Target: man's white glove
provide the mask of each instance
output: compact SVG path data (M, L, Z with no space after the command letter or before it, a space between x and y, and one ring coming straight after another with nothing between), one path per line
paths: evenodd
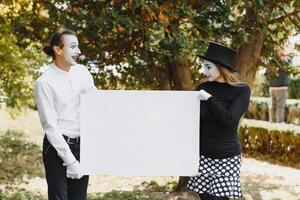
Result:
M198 97L200 100L205 100L205 101L212 96L212 95L205 91L206 90L201 89L199 92Z
M75 179L79 179L83 176L81 167L78 161L77 161L72 164L68 166L67 165L67 169L66 174L67 178Z

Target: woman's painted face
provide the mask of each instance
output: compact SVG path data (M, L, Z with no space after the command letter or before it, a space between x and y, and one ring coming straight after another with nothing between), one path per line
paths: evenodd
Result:
M204 74L208 77L208 81L214 81L219 78L219 77L221 74L217 66L213 63L207 60L204 60L203 64Z
M79 56L81 53L80 49L79 48L79 43L77 37L73 35L65 35L63 36L64 44L63 50L65 58L69 65L76 65L77 62L76 61Z

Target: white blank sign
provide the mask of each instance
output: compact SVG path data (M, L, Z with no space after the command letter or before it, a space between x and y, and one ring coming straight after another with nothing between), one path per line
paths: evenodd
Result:
M102 174L134 176L191 176L197 174L199 162L199 122L200 102L197 98L198 92L192 91L151 91L97 90L81 96L81 165L85 174L89 175Z

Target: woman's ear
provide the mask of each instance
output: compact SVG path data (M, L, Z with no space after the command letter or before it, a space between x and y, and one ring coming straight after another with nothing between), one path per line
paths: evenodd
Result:
M63 51L62 48L58 47L60 46L54 45L53 48L54 53L57 55L61 55Z

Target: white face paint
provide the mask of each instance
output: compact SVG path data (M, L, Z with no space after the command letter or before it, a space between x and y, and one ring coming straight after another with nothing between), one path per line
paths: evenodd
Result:
M204 74L208 77L208 81L213 81L217 80L220 76L221 74L217 66L213 63L207 60L204 60L203 65L204 70Z
M76 61L79 56L81 53L80 49L79 48L79 43L77 37L73 35L65 35L63 36L64 46L63 48L64 56L66 60L69 65L76 65L77 62Z

